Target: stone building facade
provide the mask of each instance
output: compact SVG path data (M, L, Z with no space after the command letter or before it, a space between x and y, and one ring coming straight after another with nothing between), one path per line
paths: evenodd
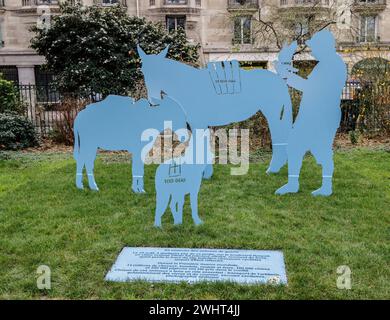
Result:
M117 5L118 1L125 6L129 15L141 16L153 21L161 21L169 30L181 27L185 28L189 40L201 44L201 62L205 64L210 61L237 59L246 67L259 67L272 69L279 49L275 41L263 41L263 33L272 34L272 28L276 28L273 22L268 27L264 24L273 21L282 22L287 17L291 24L285 26L288 32L297 28L292 17L299 16L300 33L311 27L301 22L312 17L314 12L318 17L323 16L324 23L329 19L329 27L336 33L338 49L346 62L350 71L357 62L370 57L380 57L390 61L390 7L385 0L82 0L83 5L95 5L106 6ZM0 0L0 70L5 77L21 84L38 84L47 82L46 75L38 67L44 63L44 58L36 54L29 46L31 35L28 30L32 25L39 23L41 15L58 14L58 0ZM306 61L312 59L309 52L303 52L296 59Z

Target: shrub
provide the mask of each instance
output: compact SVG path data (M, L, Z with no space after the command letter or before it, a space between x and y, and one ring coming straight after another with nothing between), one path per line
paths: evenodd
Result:
M260 111L253 115L253 116L246 120L238 123L235 123L222 127L228 130L233 128L240 129L250 129L250 149L256 149L259 147L269 149L271 149L271 138L269 129L267 121L263 114ZM216 142L218 148L218 139ZM218 130L218 127L213 128Z
M21 114L23 111L23 107L18 97L18 94L17 90L14 85L13 82L2 79L0 73L0 113L2 113L6 111L14 111Z
M7 111L0 114L0 149L10 149L14 150L19 149L36 146L38 143L37 137L34 128L32 124L29 120L15 112Z
M352 76L359 81L360 87L358 96L359 102L359 113L357 121L357 129L362 133L369 136L373 136L385 134L390 134L390 65L386 57L376 56L378 57L366 58L355 64L351 71Z
M118 94L125 95L136 92L136 86L143 78L141 71L141 61L137 52L137 43L148 53L158 53L170 43L168 57L194 65L198 63L198 53L199 45L192 44L187 41L185 31L181 29L174 32L167 32L166 28L160 23L150 22L144 19L128 15L126 7L118 6L107 7L91 6L85 7L77 1L60 2L59 13L51 17L50 26L46 28L32 27L32 31L35 35L31 41L31 47L46 58L47 68L56 75L54 81L60 92L97 92L105 96L109 94Z
M87 104L91 102L87 99L84 99L68 97L63 99L63 100L57 108L57 115L54 122L54 128L50 134L50 138L54 141L52 142L68 145L73 145L74 141L73 126L74 121L79 111L83 109Z
M356 145L358 143L359 139L359 132L356 130L351 130L349 133L350 142L354 145Z

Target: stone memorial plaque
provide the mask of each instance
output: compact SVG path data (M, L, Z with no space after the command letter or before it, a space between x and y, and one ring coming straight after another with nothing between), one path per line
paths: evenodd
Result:
M183 281L191 283L203 281L228 281L246 284L266 283L271 284L287 284L283 253L279 251L222 249L197 249L175 248L125 247L121 252L117 260L108 273L105 278L108 281L124 282L128 281L143 280L151 282L164 282L177 283Z

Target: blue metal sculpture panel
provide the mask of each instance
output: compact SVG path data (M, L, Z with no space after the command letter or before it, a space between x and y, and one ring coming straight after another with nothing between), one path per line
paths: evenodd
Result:
M346 65L336 51L335 40L330 31L322 30L314 35L307 43L318 63L310 74L307 79L302 78L287 68L283 74L287 81L288 85L302 92L302 97L297 118L289 135L287 152L288 156L288 183L276 191L277 194L296 193L299 189L299 176L303 158L309 150L322 167L322 186L311 194L327 196L332 194L332 180L334 168L333 159L333 141L341 119L340 103L342 90L345 84L347 76Z
M192 135L184 155L181 157L171 159L159 166L156 172L155 178L156 198L155 227L161 227L161 218L169 204L174 220L174 224L182 224L183 212L183 208L186 194L190 194L190 200L193 220L196 225L203 223L198 214L198 196L202 181L203 173L207 164L205 161L199 164L193 161L194 148L193 141L194 134Z
M288 135L292 125L292 106L287 84L276 74L267 70L240 70L238 62L228 61L217 63L212 63L206 68L200 69L166 58L168 47L159 54L147 54L138 46L138 52L142 60L142 68L150 101L160 97L162 92L174 98L184 109L189 123L192 129L206 129L211 126L219 126L246 120L260 110L267 119L270 129L273 145L273 156L267 172L278 172L287 161L287 154L286 150ZM204 177L209 178L212 174L212 167L209 163L205 168Z
M173 131L186 128L188 122L193 132L184 155L164 162L157 169L155 178L156 200L155 225L161 227L161 217L169 205L176 224L181 224L185 194L189 194L194 224L202 223L198 213L198 197L202 179L211 177L213 155L208 141L204 150L199 148L203 143L204 136L199 137L195 132L202 130L209 136L209 126L220 126L248 119L258 111L262 112L268 121L273 145L273 156L267 172L277 172L288 161L288 183L276 191L277 194L296 193L299 189L299 176L304 156L309 150L322 167L322 186L312 194L328 196L332 193L333 159L333 141L340 122L340 97L347 77L346 66L336 51L334 37L329 31L324 30L315 34L307 43L318 62L307 79L298 76L292 62L297 46L296 42L284 47L280 52L275 73L265 70L242 70L237 61L213 62L201 70L167 58L168 47L159 54L147 54L138 46L138 51L142 61L142 67L149 98L135 101L131 98L111 95L102 101L91 105L79 113L74 123L75 143L74 156L77 162L76 186L83 189L82 178L83 167L87 171L89 187L94 190L98 190L93 174L94 162L98 148L109 150L127 150L133 154L133 181L132 188L135 193L144 192L143 180L145 155L152 147L154 140L145 142L141 137L147 128L162 132L165 122L171 122ZM292 107L288 85L303 92L297 119L292 124Z
M98 191L98 189L93 173L95 157L98 148L111 151L122 150L126 150L132 154L132 173L133 177L132 190L137 193L145 192L143 180L144 170L144 159L141 155L141 151L146 147L152 148L153 143L142 141L141 136L144 131L152 128L160 132L164 130L164 123L171 122L173 126L172 130L186 127L186 118L181 108L178 104L168 97L161 100L156 100L154 106L151 106L147 99L143 99L136 101L129 97L110 95L103 100L103 101L91 104L79 113L75 120L74 125L75 144L74 149L74 157L77 163L76 186L81 189L83 188L82 180L84 166L86 169L90 189Z

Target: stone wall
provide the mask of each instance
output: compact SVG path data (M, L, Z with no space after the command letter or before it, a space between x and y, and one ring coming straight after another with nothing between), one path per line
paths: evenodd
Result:
M202 45L201 63L205 65L208 61L215 60L236 59L242 61L263 61L269 69L273 69L272 61L277 57L278 48L273 44L262 48L262 43L246 44L238 45L233 43L234 16L241 15L247 15L264 21L282 19L283 14L300 13L304 14L313 9L312 4L298 0L249 0L250 5L245 7L237 6L233 0L181 0L182 4L176 4L169 0L124 0L126 4L128 15L139 15L153 21L157 21L166 24L166 16L186 16L186 29L189 39ZM350 67L362 58L379 52L380 56L389 58L390 48L390 7L385 0L377 0L377 3L366 4L359 2L353 2L363 0L337 0L337 8L334 0L322 0L314 10L320 10L327 16L331 10L342 12L344 8L344 15L338 15L331 27L337 37L340 52ZM43 0L0 0L0 40L4 41L4 45L0 49L0 66L14 66L18 67L19 82L25 84L35 84L34 66L44 64L44 59L36 54L29 46L31 35L28 29L37 22L43 11L53 14L58 13L57 0L52 0L50 5L39 5ZM377 14L377 42L370 45L358 43L356 39L360 22L359 16L363 14ZM92 5L96 0L83 0L84 5ZM311 59L310 55L306 53L302 55L297 59Z

